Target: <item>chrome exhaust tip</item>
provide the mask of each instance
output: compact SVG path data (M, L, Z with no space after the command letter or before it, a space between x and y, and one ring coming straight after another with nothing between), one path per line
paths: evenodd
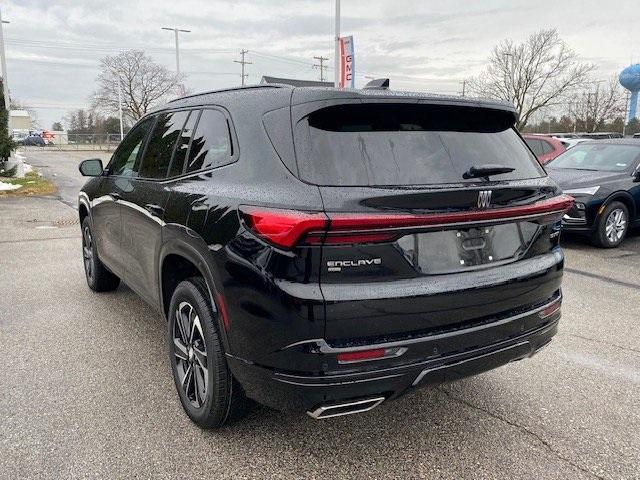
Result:
M362 413L371 410L381 404L385 399L385 397L374 397L365 399L330 405L323 405L312 411L307 412L308 415L315 419L322 419L353 414Z

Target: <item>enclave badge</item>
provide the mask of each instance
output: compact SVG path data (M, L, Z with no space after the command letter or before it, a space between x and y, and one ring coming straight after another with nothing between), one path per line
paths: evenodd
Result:
M490 205L491 200L492 192L491 190L481 190L478 194L478 198L477 205L479 209L485 209L489 207Z
M375 258L371 259L347 260L331 260L327 262L328 271L333 272L338 272L342 270L342 268L361 267L365 266L378 265L382 263L380 258Z

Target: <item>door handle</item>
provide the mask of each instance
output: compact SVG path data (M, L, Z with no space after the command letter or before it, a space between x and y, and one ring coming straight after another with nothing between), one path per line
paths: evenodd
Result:
M146 204L144 207L149 213L153 215L158 217L162 217L164 210L162 207L156 204Z

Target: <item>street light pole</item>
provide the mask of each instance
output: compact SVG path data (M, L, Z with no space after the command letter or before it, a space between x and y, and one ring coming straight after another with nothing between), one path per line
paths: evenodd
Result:
M120 78L118 76L117 80L118 84L118 93L119 115L120 137L121 142L122 141L124 136L123 131L123 121L122 100L122 91Z
M335 0L335 48L334 57L335 55L334 64L335 73L334 80L334 86L338 89L340 82L340 49L339 45L340 33L340 0Z
M1 63L3 78L3 90L5 101L5 108L8 112L10 109L10 102L8 84L7 70L6 61L5 48L3 28L3 23L10 23L10 22L2 20L1 10L0 12L0 51Z
M175 35L176 60L176 72L178 77L180 74L179 50L179 32L190 33L191 31L190 30L174 28L166 27L162 27L163 30L173 31Z
M629 106L629 96L630 92L631 91L627 90L625 100L625 105L623 119L623 123L622 134L624 138L626 135L627 117L627 113Z

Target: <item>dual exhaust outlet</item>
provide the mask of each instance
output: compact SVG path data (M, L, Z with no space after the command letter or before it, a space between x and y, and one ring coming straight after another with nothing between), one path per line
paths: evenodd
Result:
M360 400L353 400L348 402L326 405L321 406L312 411L308 411L307 414L316 420L353 414L362 413L371 410L381 404L385 399L385 397L374 397Z

